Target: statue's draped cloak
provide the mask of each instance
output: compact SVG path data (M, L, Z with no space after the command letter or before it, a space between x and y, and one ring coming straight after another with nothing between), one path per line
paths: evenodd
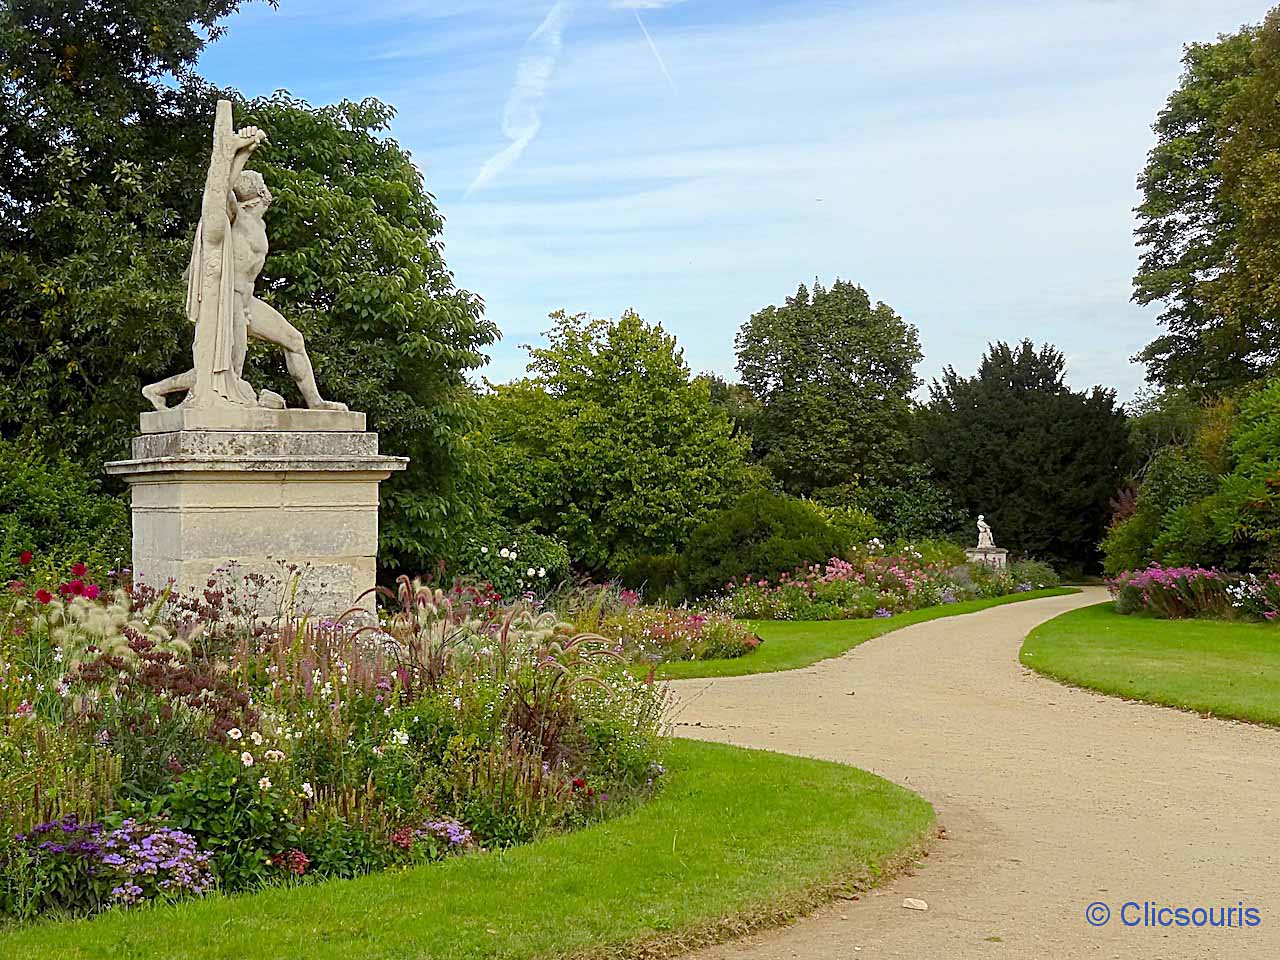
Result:
M196 326L193 354L196 383L183 404L192 406L217 405L222 402L253 405L256 401L253 389L235 369L236 342L248 333L237 329L238 313L235 294L234 245L229 215L223 210L223 239L218 253L211 251L205 241L205 225L203 217L196 230L187 276L186 312L189 320Z

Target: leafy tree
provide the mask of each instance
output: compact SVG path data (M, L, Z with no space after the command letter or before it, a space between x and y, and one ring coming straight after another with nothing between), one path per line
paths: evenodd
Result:
M1280 555L1280 426L1280 378L1274 378L1264 386L1249 392L1237 403L1229 398L1201 408L1192 438L1161 449L1146 467L1131 514L1114 522L1104 542L1107 572L1114 573L1151 563L1215 566L1237 569L1273 570Z
M1184 74L1155 122L1156 143L1138 182L1144 198L1138 209L1137 239L1143 250L1133 298L1143 304L1159 302L1165 307L1158 321L1167 329L1138 356L1149 365L1149 378L1168 386L1185 385L1199 392L1217 393L1264 376L1280 356L1280 298L1274 278L1280 255L1275 229L1280 205L1280 118L1274 100L1280 89L1280 13L1273 11L1261 27L1248 27L1212 42L1188 45L1183 58Z
M897 541L947 537L955 534L965 523L965 517L949 493L934 480L926 466L913 464L904 469L897 482L866 485L852 483L816 492L816 498L825 503L842 505L860 510L876 518L885 537Z
M804 285L780 307L769 306L752 316L737 335L738 371L759 406L751 419L754 454L790 492L805 493L861 478L873 483L894 481L907 461L910 442L910 393L919 383L913 368L922 358L917 330L882 303L872 304L867 292L853 283L837 280L829 290L816 281L811 293Z
M189 366L192 331L184 315L182 272L187 263L207 162L214 100L235 93L212 89L191 72L197 56L239 0L118 0L102 3L16 1L0 9L0 228L0 325L7 348L0 357L0 436L60 449L97 476L102 461L123 455L144 403L141 385ZM382 562L426 570L454 546L475 502L476 457L465 441L477 407L466 373L484 363L483 349L498 336L475 296L455 288L441 253L442 219L407 153L384 135L394 111L375 100L317 108L283 95L236 104L238 123L262 126L272 139L254 158L276 196L267 223L273 246L258 291L302 330L326 393L368 413L387 451L411 456L413 464L383 488ZM290 397L293 387L272 350L254 350L248 375Z
M484 439L492 459L492 495L498 509L511 523L526 523L566 541L575 562L593 572L617 572L639 556L677 551L700 521L742 489L748 478L745 440L734 438L728 416L712 402L706 381L693 380L673 337L629 311L616 321L553 313L548 347L530 349L529 378L496 388L486 400Z
M1109 502L1129 472L1129 445L1124 412L1116 405L1113 391L1097 387L1088 393L1071 391L1064 382L1065 358L1049 344L1037 350L1029 340L1013 348L1001 341L989 347L974 378L961 377L949 366L930 387L930 400L918 413L920 452L938 480L971 517L985 513L1001 546L1079 569L1094 562L1109 513Z

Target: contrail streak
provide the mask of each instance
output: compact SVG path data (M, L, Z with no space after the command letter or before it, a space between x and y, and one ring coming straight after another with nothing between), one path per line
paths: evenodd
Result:
M633 8L633 12L636 20L662 72L673 92L678 92L677 87L639 13L639 8Z
M557 0L536 30L530 35L517 68L517 76L504 110L503 132L512 143L487 160L464 194L464 199L487 184L514 163L537 134L541 124L541 112L551 77L561 52L563 30L573 0Z

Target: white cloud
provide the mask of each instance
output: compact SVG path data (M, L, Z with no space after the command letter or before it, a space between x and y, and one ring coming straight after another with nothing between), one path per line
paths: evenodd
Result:
M537 134L541 125L541 112L551 78L562 49L562 35L572 0L557 0L526 43L517 70L515 82L506 102L502 131L512 142L486 162L468 187L464 198L489 183L518 159Z

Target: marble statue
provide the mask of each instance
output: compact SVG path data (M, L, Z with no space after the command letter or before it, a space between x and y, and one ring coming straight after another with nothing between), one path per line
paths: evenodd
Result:
M187 395L179 406L189 409L228 408L285 408L284 398L269 390L258 392L242 377L249 336L275 344L285 351L286 366L311 410L346 411L346 405L321 398L301 333L272 307L254 296L254 286L269 251L264 216L273 198L260 172L244 169L252 154L268 140L266 134L255 126L233 131L232 103L222 100L217 103L211 160L205 183L201 213L185 278L187 283L186 312L195 329L192 369L143 388L143 394L157 410L167 409L167 396L185 391Z
M985 522L984 515L979 515L977 520L978 538L977 549L990 548L995 548L992 530L989 524Z

